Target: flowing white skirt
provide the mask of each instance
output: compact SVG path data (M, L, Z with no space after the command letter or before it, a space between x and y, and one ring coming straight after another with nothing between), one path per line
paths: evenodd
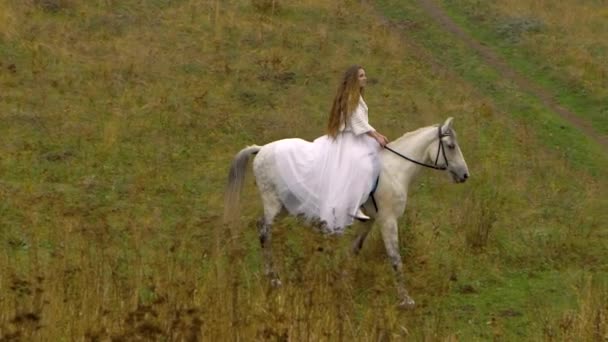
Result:
M380 169L379 155L380 145L372 138L365 134L356 136L351 132L341 132L335 140L325 135L311 142L300 139L285 139L274 145L275 166L279 176L275 181L281 201L291 214L303 216L307 219L321 222L324 229L331 233L339 233L353 222L353 216L361 205L366 201L376 182Z

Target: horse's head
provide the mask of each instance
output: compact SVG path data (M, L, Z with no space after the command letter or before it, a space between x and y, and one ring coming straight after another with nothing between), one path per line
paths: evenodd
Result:
M452 127L453 118L450 116L438 130L438 136L439 138L436 143L432 144L433 147L428 150L433 161L439 166L445 167L454 182L459 183L465 182L469 177L469 173L467 165L460 148L458 144L456 133Z

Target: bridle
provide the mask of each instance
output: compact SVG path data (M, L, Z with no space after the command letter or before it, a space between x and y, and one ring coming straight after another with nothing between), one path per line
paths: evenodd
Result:
M434 165L423 163L410 158L398 152L387 146L385 146L386 149L403 158L409 161L422 166L438 170L445 170L448 168L449 164L448 160L446 156L445 149L442 138L448 136L452 135L449 133L445 133L441 131L441 126L438 126L438 139L439 141L438 148L435 160ZM442 154L444 158L445 162L445 166L438 166L438 162L440 154Z

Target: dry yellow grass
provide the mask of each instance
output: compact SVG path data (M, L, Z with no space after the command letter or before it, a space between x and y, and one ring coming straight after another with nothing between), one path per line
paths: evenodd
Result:
M598 96L603 97L608 96L608 67L605 62L608 46L608 27L607 23L608 11L600 2L583 3L576 1L528 1L510 0L495 3L496 12L511 18L524 17L540 19L544 26L543 33L539 35L533 35L525 40L524 46L534 50L540 55L549 57L547 65L552 65L560 69L564 74L564 78L571 80L588 91L599 92Z

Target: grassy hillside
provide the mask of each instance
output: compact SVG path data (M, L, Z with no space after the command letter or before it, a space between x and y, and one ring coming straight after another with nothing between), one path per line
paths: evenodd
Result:
M608 134L608 52L608 8L604 1L536 1L512 0L497 2L485 2L461 0L446 0L441 2L469 31L503 54L514 67L554 93L562 104L570 108L586 119L591 121L600 133Z
M352 0L111 1L85 2L70 0L11 0L0 3L0 266L0 338L30 340L113 339L298 340L430 340L541 339L604 336L607 332L606 199L606 153L550 114L532 98L505 83L425 18L413 2L378 1L377 8ZM407 285L419 306L414 312L397 311L392 274L378 232L374 231L357 259L347 254L354 230L340 238L320 236L289 217L276 225L274 239L275 259L285 287L270 292L263 276L255 223L261 208L252 180L247 183L240 230L230 232L221 222L223 190L231 157L245 145L296 136L310 140L322 134L337 80L347 65L363 63L370 78L367 100L372 124L392 140L410 130L452 117L473 178L463 186L451 185L445 175L425 170L416 184L406 216L400 221L401 251L406 266Z

